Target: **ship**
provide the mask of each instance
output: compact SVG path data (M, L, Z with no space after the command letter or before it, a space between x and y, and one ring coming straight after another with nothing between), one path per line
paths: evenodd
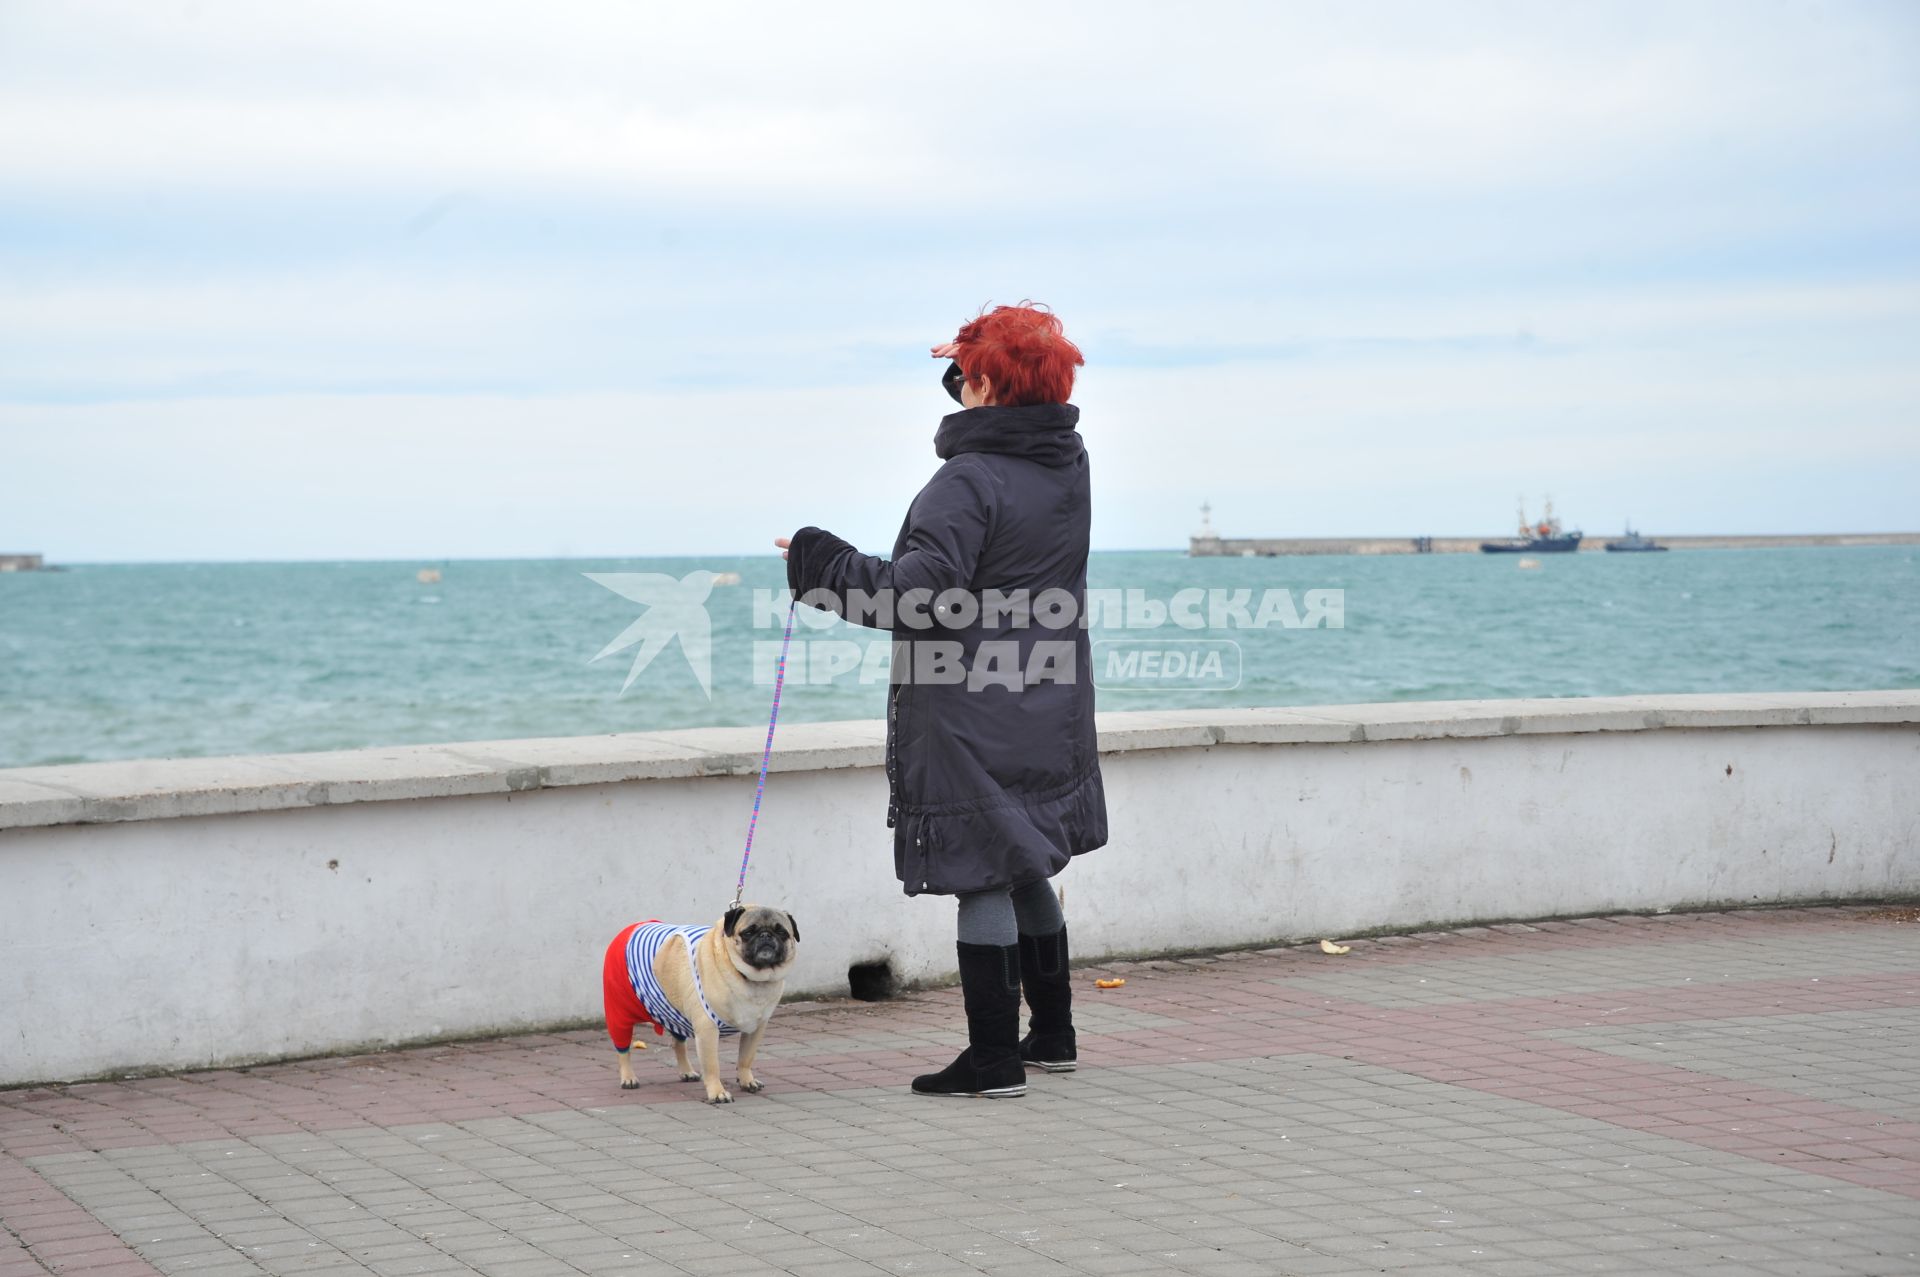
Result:
M1484 553L1564 553L1578 551L1584 535L1580 530L1564 532L1560 520L1554 515L1552 499L1548 497L1541 520L1537 523L1529 523L1522 503L1518 518L1518 534L1511 540L1482 542L1479 549Z
M1606 541L1604 549L1608 552L1667 552L1670 548L1643 536L1632 528L1629 521L1622 539Z

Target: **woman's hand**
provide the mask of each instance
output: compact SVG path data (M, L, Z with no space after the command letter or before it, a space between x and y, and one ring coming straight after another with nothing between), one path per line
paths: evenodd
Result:
M775 546L781 550L781 556L783 560L787 559L788 555L787 551L791 544L791 539L787 537L776 537L774 541Z

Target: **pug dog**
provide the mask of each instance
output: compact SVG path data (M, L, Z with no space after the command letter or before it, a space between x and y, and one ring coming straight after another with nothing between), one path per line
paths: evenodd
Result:
M791 912L753 904L731 908L714 925L675 925L652 920L627 927L609 944L602 969L607 1028L619 1057L619 1082L623 1090L639 1087L628 1056L635 1027L647 1023L673 1039L676 1063L683 1081L703 1081L709 1103L729 1104L733 1097L720 1082L719 1038L739 1035L737 1075L741 1089L752 1094L764 1089L751 1070L761 1039L781 996L795 956L800 932ZM700 1066L696 1073L689 1063L687 1040L694 1041Z

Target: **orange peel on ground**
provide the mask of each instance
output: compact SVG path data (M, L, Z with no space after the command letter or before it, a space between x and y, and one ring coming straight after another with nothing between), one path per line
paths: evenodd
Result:
M1110 989L1119 988L1125 986L1127 980L1120 978L1113 979L1096 979L1095 984L1096 988L1105 989Z
M1343 955L1350 952L1350 946L1339 944L1330 939L1321 939L1320 948L1322 952L1332 955Z

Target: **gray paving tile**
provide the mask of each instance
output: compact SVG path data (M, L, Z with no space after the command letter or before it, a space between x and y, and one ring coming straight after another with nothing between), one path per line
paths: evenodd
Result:
M506 1116L63 1153L32 1159L30 1165L165 1273L633 1273L1063 1277L1132 1273L1333 1274L1774 1273L1845 1277L1920 1271L1920 1208L1906 1196L1373 1063L1295 1050L1101 1068L1035 1081L1025 1100L1001 1104L928 1104L893 1086L776 1093L729 1107L625 1103ZM1454 1034L1486 1005L1515 998L1920 973L1920 946L1902 930L1864 928L1836 946L1827 930L1770 919L1678 924L1681 938L1633 943L1634 922L1485 929L1393 946L1394 962L1305 969L1287 955L1140 966L1164 1014L1116 999L1086 1002L1087 1033L1178 1035L1197 1024L1173 1013L1246 987L1322 993L1373 1013L1452 1008ZM1812 1013L1540 1029L1541 1042L1673 1070L1718 1086L1763 1088L1898 1122L1920 1118L1920 1007L1850 1007ZM851 1053L947 1050L956 1026L929 1017L946 993L851 1013L846 1025L798 1016L778 1056L797 1063ZM1591 931L1612 936L1606 947L1474 952L1472 946Z

